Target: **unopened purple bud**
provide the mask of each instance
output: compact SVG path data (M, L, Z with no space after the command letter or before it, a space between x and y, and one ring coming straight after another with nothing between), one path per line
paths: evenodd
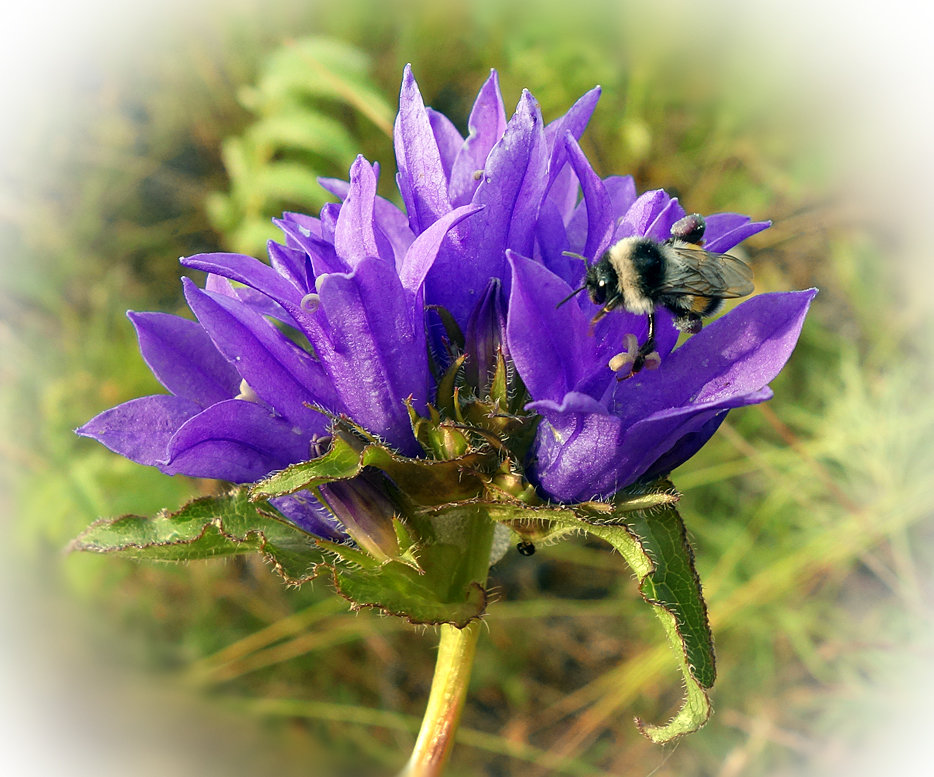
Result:
M482 297L473 310L467 325L465 349L467 354L465 372L468 383L477 389L478 398L486 398L490 393L491 387L497 367L498 356L501 352L504 358L509 357L506 342L506 312L502 297L502 285L499 278L491 278Z
M352 480L335 481L320 487L320 492L327 505L342 525L347 534L362 548L379 561L385 561L398 556L399 550L397 538L393 523L395 508L383 489L382 476L365 472Z

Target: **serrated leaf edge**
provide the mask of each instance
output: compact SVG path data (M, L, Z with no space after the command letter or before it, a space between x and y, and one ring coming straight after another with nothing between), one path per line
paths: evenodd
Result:
M213 500L217 496L207 496L194 499L172 513L166 509L159 510L154 518L138 514L130 513L111 518L101 518L93 522L65 547L65 552L119 553L134 548L140 550L156 547L178 547L194 544L203 539L210 528L215 528L221 537L237 545L245 544L258 537L261 546L256 550L289 587L298 587L319 577L321 564L311 562L311 573L297 578L288 574L273 552L266 550L270 540L261 529L250 529L241 536L228 532L225 528L223 518L218 516L203 524L197 536L185 539L162 541L156 541L145 543L129 542L107 546L96 544L83 543L82 538L91 533L97 527L115 524L122 520L135 519L146 521L158 519L171 520L193 506ZM314 535L268 511L257 506L257 512L268 519L273 520L309 537L317 539ZM225 496L234 496L238 489L232 489Z

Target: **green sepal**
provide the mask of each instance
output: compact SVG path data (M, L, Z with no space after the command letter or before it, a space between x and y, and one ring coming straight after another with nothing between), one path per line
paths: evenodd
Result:
M509 379L509 370L501 348L497 348L495 369L490 387L490 400L504 410L508 407L509 401L508 391Z
M402 617L414 624L436 625L446 623L462 628L471 621L482 616L486 608L487 596L484 587L476 581L469 581L462 585L456 576L450 585L439 585L439 581L451 581L451 570L458 567L463 551L458 546L438 543L431 545L420 557L418 567L399 561L392 561L379 564L369 557L349 547L322 541L319 545L335 554L344 564L334 564L334 581L337 592L352 603L354 609L372 607L386 614Z
M436 394L436 402L439 409L449 417L454 417L456 413L455 387L457 375L467 358L467 354L462 354L452 362L450 366L446 371L439 382Z
M425 305L426 310L434 311L439 317L445 330L449 342L456 346L457 350L463 352L465 345L465 337L459 325L454 317L448 309L440 305L434 304Z
M486 479L479 473L487 464L489 454L477 451L443 461L402 456L375 442L359 447L357 440L343 433L334 433L328 452L312 460L291 465L252 486L251 499L262 500L320 486L332 481L353 478L368 466L384 471L413 504L430 505L475 497L483 491Z
M71 543L68 550L119 554L129 558L162 561L186 561L249 553L260 553L289 585L297 585L314 578L323 559L313 537L279 516L267 505L250 501L247 489L234 488L225 494L196 499L174 512L164 510L151 517L130 514L115 518L96 521Z
M433 405L427 404L428 418L420 416L414 408L411 401L407 400L406 405L414 435L428 456L434 459L445 459L456 458L467 453L472 446L469 438L462 426L448 421L443 421L437 409Z
M489 517L510 527L526 541L536 542L551 541L571 533L585 532L603 539L619 551L637 576L640 591L659 619L669 643L676 655L685 683L686 694L683 706L671 721L662 726L647 724L637 719L639 730L655 743L663 743L699 729L709 718L711 707L706 691L715 682L716 672L712 638L699 579L694 568L694 556L682 521L675 507L677 495L669 481L660 481L639 493L619 495L609 502L588 502L575 505L534 506L510 499L482 503Z

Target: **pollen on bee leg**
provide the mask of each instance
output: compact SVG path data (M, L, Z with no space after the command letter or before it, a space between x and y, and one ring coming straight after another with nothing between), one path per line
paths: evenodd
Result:
M630 333L626 335L626 350L617 354L611 358L608 365L613 372L630 371L635 363L639 350L638 338L634 334Z
M622 352L611 358L608 365L613 372L631 371L635 361L635 354L628 352Z
M647 353L643 352L644 345L640 347L636 336L632 334L626 334L626 350L611 358L608 365L611 370L617 373L625 373L618 379L621 380L630 377L643 369L652 370L657 369L661 363L661 358L658 352L654 350Z

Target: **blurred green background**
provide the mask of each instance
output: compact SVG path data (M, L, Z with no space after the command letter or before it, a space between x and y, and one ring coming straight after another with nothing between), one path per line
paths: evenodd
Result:
M391 122L403 64L411 62L426 101L465 128L467 112L490 67L498 68L508 110L528 87L551 120L596 83L604 94L582 144L598 173L633 173L639 189L667 187L692 211L737 210L775 223L748 244L759 291L821 287L800 344L768 405L737 411L702 453L675 473L717 640L720 674L709 726L674 746L658 749L637 734L632 716L663 721L680 703L676 668L628 573L606 548L582 542L544 548L531 559L510 554L493 569L495 590L450 775L873 775L873 757L910 775L918 737L933 721L923 699L932 691L932 434L929 253L912 229L925 207L910 183L927 161L913 156L913 124L894 120L899 59L852 55L859 45L837 17L799 19L731 4L661 3L650 12L633 3L361 2L239 2L121 10L105 2L42 24L39 45L11 61L7 152L0 163L2 483L4 550L4 753L20 774L251 775L392 774L406 759L425 702L433 664L434 633L366 612L353 614L322 585L289 591L259 562L237 560L172 567L62 554L67 542L96 517L174 506L211 484L164 476L121 459L70 431L104 408L160 389L139 358L125 309L182 312L177 256L218 249L262 251L270 217L286 209L314 212L324 200L314 176L343 176L357 151L383 164L382 193L392 196ZM6 25L10 44L22 28Z

